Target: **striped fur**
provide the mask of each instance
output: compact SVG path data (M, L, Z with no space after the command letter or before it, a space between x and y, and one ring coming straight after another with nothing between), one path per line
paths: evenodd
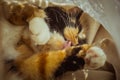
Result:
M67 71L73 71L78 69L82 69L84 65L84 59L80 57L77 57L76 53L77 55L81 49L82 48L77 48L73 47L65 49L65 50L49 51L45 51L35 54L31 55L33 56L28 56L32 54L29 53L29 49L28 48L27 50L25 45L22 45L17 48L17 49L20 53L21 51L21 56L22 56L24 57L19 57L15 62L18 72L20 72L25 80L50 80L66 72ZM59 72L59 67L62 67L63 68L63 72ZM69 66L69 65L71 65L75 65L70 67L69 68L69 69L65 67ZM64 65L66 64L66 66L65 66L61 65L64 61ZM28 52L24 52L24 50L26 51ZM68 63L67 61L69 61L69 64ZM27 55L27 57L24 56ZM75 58L72 57L74 56ZM58 70L57 72L55 71ZM77 49L77 53L76 51ZM71 57L73 58L70 58ZM74 63L75 62L77 63Z

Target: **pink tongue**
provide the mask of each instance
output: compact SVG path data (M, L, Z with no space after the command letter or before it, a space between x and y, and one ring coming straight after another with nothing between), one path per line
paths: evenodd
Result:
M64 44L63 49L67 48L71 46L71 41L66 41Z

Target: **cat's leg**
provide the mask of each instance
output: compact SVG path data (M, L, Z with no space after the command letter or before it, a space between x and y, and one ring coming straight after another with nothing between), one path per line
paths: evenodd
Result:
M80 47L81 49L77 55L79 57L80 57L84 58L85 62L85 68L88 69L97 69L103 66L104 66L104 65L106 61L106 55L104 51L103 51L101 47L100 49L100 47L87 44L82 44L84 45L78 46L75 48L79 47L78 48Z
M66 48L64 53L65 55L65 56L59 67L57 68L54 74L55 77L57 77L63 74L68 71L74 71L83 69L84 67L85 62L83 57L82 56L78 56L78 55L82 48L81 46L71 46L73 47Z
M32 34L31 33L31 38L35 43L35 45L43 45L47 43L50 38L50 33L49 28L46 22L45 23L45 18L46 16L44 11L42 10L38 10L40 11L35 12L37 11L34 12L34 17L30 18L29 21L29 30L30 30Z
M39 80L50 80L52 78L57 77L62 74L63 74L68 71L74 71L78 69L82 69L84 64L84 59L75 55L82 49L79 47L69 47L69 48L62 50L51 51L47 51L39 52L38 54L34 54L31 56L23 59L22 57L22 60L19 56L18 61L16 59L15 65L18 66L18 68L17 66L18 71L22 72L22 74L26 79ZM17 48L17 50L21 53L25 55L29 55L30 54L29 49L25 49L26 48L21 49L22 48ZM23 49L25 50L24 52ZM27 53L24 53L25 52Z

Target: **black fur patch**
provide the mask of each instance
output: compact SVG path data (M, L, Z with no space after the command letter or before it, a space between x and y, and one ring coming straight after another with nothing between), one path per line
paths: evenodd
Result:
M77 52L78 54L81 49L81 47L76 47L74 48L73 48L71 53L72 55L70 56L74 55L73 56L77 54Z
M78 45L86 44L87 42L86 37L85 39L81 39L79 38L78 40L79 44Z
M74 50L73 48L72 55L67 57L61 64L61 65L56 71L54 75L56 76L54 77L57 77L68 71L74 71L79 69L83 69L85 62L83 58L79 57L76 56L76 54L79 53L77 52L81 50L79 48L75 48Z
M47 23L49 24L51 31L55 30L61 33L62 34L64 29L67 22L68 17L67 13L62 10L62 8L56 7L47 7L45 10L46 13L48 17Z
M74 71L79 69L83 69L83 67L85 63L83 59L84 58L79 58L76 56L69 56L69 57L65 59L65 60L61 65L56 71L54 75L56 76L54 77L57 77L68 71Z

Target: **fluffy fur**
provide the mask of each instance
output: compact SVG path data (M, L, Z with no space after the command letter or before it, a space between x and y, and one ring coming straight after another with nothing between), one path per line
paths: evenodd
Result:
M29 28L32 34L31 37L32 40L34 41L35 45L43 45L47 43L50 38L50 33L49 28L45 21L44 22L44 18L35 17L29 21Z
M78 39L79 30L77 26L77 28L73 27L66 27L64 30L64 35L67 40L71 41L73 45L75 45L79 44Z
M81 32L82 27L79 21L80 17L83 12L81 9L75 6L71 7L65 6L67 7L63 6L64 7L56 6L51 6L44 9L44 10L46 13L48 17L47 23L49 24L51 31L55 31L54 30L58 32L64 36L64 37L67 41L71 41L72 45L76 45L85 43L86 42L85 39L86 41L86 36L83 37L85 38L81 37L79 37L83 35ZM86 35L85 33L84 36L85 35Z
M71 47L71 42L73 46L74 45L78 45L79 43L79 34L81 30L81 27L79 23L79 19L83 11L82 11L77 7L72 8L68 7L69 8L61 7L48 7L44 9L40 9L39 7L32 4L27 4L25 3L21 4L13 2L9 4L8 3L4 3L0 6L1 8L1 12L5 15L0 15L3 18L0 18L1 41L1 45L4 57L5 66L6 70L5 74L9 74L9 78L12 74L10 76L9 72L14 74L13 75L13 77L8 79L14 80L12 79L20 80L18 79L25 80L50 80L54 78L59 76L68 71L74 71L79 69L83 69L86 60L92 57L90 56L95 54L90 53L92 55L86 54L91 50L100 57L100 59L106 59L101 57L101 55L99 55L99 52L96 52L96 48L94 49L90 48L90 49L82 48L81 46L83 43L79 46L75 46ZM96 61L99 65L99 67L103 65L105 61L104 60L100 63L98 62L99 58L98 57ZM83 49L85 50L84 55L84 57L80 54L82 50ZM94 57L88 61L94 63L94 61L92 60L96 59ZM34 42L39 45L37 47L34 43ZM88 65L90 67L94 67L89 65ZM36 23L36 22L40 22L41 23ZM65 42L68 41L68 44ZM101 53L105 54L101 51ZM48 25L46 23L47 21ZM88 64L87 61L86 64ZM49 31L50 28L50 33Z
M103 50L100 48L96 46L89 48L86 53L85 59L86 63L85 67L89 69L97 69L104 65L106 61L106 59L107 59L105 54Z
M1 20L0 22L1 32L2 36L1 34L1 43L3 44L1 44L3 51L3 53L6 59L15 59L19 53L15 50L15 47L21 36L21 33L23 29L23 26L15 26L11 24L5 20Z
M15 62L16 65L15 65L17 69L22 75L25 80L50 80L54 78L57 73L60 74L58 73L59 71L59 67L62 67L63 71L62 74L67 71L65 71L64 70L70 71L69 70L75 71L73 70L75 70L83 68L84 64L84 60L80 57L78 57L75 55L79 53L78 52L79 52L81 48L77 48L73 47L67 48L63 50L51 51L45 51L35 54L31 55L33 56L28 56L32 54L29 53L29 49L27 50L25 45L23 45L17 48L17 50L21 53L21 57L18 58ZM68 63L67 60L69 61L69 65L72 65L74 64L75 65L68 68L67 67L68 65L64 66L66 64ZM64 65L61 65L63 63L64 61ZM58 72L55 71L58 69ZM77 66L76 67L76 68L73 67ZM24 51L25 49L25 53ZM77 50L77 53L76 51Z
M57 32L55 30L52 34L51 32L51 37L47 44L51 46L52 49L53 47L53 50L58 50L63 49L66 42L63 36Z

